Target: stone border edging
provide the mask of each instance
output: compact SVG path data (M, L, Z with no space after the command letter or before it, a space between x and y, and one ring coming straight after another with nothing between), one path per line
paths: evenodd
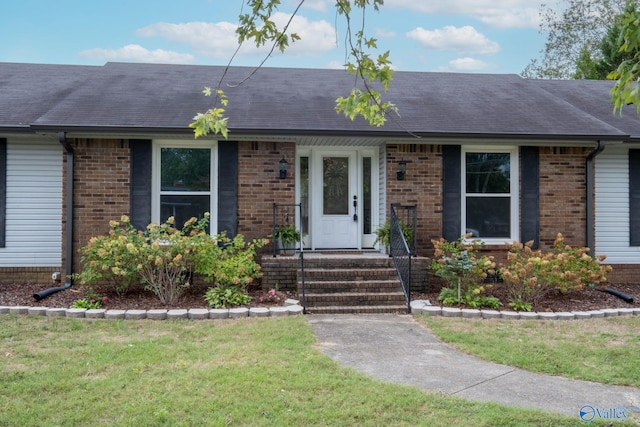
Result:
M0 314L9 314L56 317L106 319L145 320L172 320L176 319L195 320L248 318L257 317L277 317L304 314L304 308L298 304L284 306L220 309L155 309L145 310L131 309L127 310L109 309L52 308L46 307L14 306L0 306ZM640 308L625 308L564 312L524 312L458 308L434 306L423 300L411 301L411 308L412 314L425 314L433 316L471 318L482 319L514 319L567 320L640 315Z
M0 306L0 314L10 314L54 317L108 319L142 320L140 319L161 320L183 319L192 320L221 319L231 319L247 317L276 317L292 315L302 315L304 310L302 306L295 304L294 305L280 306L268 308L264 307L221 309L161 309L143 310L131 309L127 310L107 309L60 308L18 306Z
M433 306L422 300L411 301L411 308L412 314L426 314L432 316L453 317L487 319L529 319L552 320L568 320L594 318L602 318L607 317L640 315L640 308L627 308L605 309L586 311L558 312L527 312L505 311L474 309L464 309L448 307Z

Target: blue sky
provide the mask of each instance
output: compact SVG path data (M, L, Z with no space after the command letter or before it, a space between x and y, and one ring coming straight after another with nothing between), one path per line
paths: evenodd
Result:
M0 28L0 62L18 62L101 65L109 61L225 65L237 46L234 32L242 0L4 0L0 6L2 21ZM546 37L538 32L540 0L387 0L379 13L371 11L366 17L365 33L376 36L380 50L390 50L394 69L406 71L443 71L501 73L520 73L532 58L538 57ZM267 61L266 66L316 68L338 68L344 61L344 23L335 13L332 0L306 0L292 24L293 30L303 37L285 55L275 54ZM264 57L266 51L244 46L234 61L234 65L257 65ZM300 0L283 0L277 20L285 22Z

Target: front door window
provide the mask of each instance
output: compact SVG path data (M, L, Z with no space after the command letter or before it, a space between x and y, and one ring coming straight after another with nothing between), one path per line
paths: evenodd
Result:
M349 214L349 157L323 157L323 215L345 215Z

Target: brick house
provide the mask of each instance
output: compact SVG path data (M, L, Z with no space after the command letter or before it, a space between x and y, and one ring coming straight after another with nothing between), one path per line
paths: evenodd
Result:
M631 280L640 259L640 196L640 150L632 149L640 136L640 121L631 109L622 116L613 115L607 94L612 82L530 81L515 75L497 75L397 72L388 96L398 107L401 115L392 117L384 127L372 128L362 120L350 121L333 112L334 99L349 92L354 78L338 70L284 69L264 68L244 82L253 70L237 66L226 71L224 90L228 96L229 140L213 137L194 140L189 124L195 114L210 107L211 100L201 95L203 86L216 86L225 67L109 63L101 67L1 63L0 68L0 261L0 282L48 282L53 271L79 270L77 251L90 237L107 232L109 221L126 214L140 227L175 214L178 221L210 210L212 232L241 233L250 239L267 236L273 227L273 204L303 204L303 216L291 219L305 230L305 246L310 250L341 249L374 249L375 229L386 220L391 203L417 205L417 254L431 256L431 240L443 236L451 241L468 231L485 240L487 249L501 254L505 242L534 240L542 248L550 246L559 231L570 245L590 245L598 253L607 253L614 267L613 280ZM287 177L280 179L279 168L286 161ZM407 168L403 179L398 179L397 170Z

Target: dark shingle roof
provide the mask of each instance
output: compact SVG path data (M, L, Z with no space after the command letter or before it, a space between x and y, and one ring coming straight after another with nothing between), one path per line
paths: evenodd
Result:
M333 111L335 99L350 92L354 78L340 70L262 68L242 85L236 85L252 73L253 68L231 67L226 74L224 89L230 100L227 110L230 129L235 132L343 135L351 134L389 136L407 135L407 131L430 136L459 136L560 138L621 138L630 133L633 126L620 130L590 112L557 96L562 91L548 90L538 81L529 81L515 75L397 72L387 97L398 106L401 116L388 122L384 127L372 128L362 118L352 122ZM200 94L204 85L215 87L225 67L173 65L109 63L102 67L91 67L0 63L0 127L33 125L34 129L104 131L191 132L187 126L195 114L208 109L212 100ZM634 129L640 129L637 121Z
M630 106L622 109L622 115L618 112L614 114L611 100L610 91L614 84L614 81L584 80L532 80L532 83L546 90L550 93L563 99L592 116L609 124L619 129L634 138L640 138L640 119L637 114L635 106Z
M0 128L13 128L17 130L29 129L30 125L47 112L57 103L64 99L84 84L99 67L64 65L29 64L9 63L0 63Z

